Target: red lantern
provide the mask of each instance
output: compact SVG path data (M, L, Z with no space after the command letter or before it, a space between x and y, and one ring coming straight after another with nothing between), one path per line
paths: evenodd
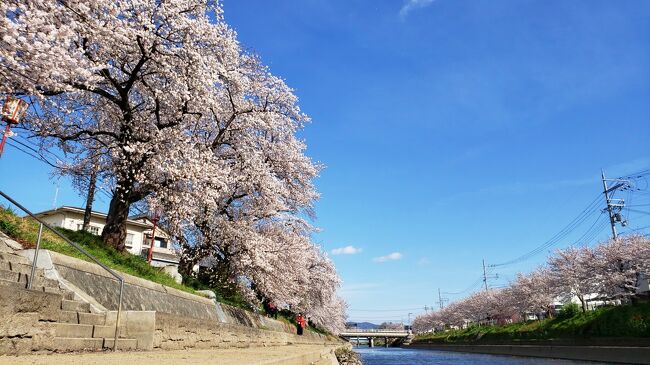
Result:
M7 96L4 103L2 110L2 120L9 124L18 124L24 115L27 110L29 104L21 99L10 96Z
M6 122L7 124L0 143L0 157L2 154L3 150L6 139L10 133L10 129L12 124L18 124L24 115L27 110L29 104L21 99L11 96L7 96L5 100L4 104L2 108L2 120Z

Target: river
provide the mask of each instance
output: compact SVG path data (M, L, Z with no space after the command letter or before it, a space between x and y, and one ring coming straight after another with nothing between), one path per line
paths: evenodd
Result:
M431 350L392 348L379 348L355 347L354 350L361 355L364 365L456 365L460 364L465 365L513 365L517 364L540 365L549 365L606 364L604 363L586 362L563 360L519 357L487 355L438 351Z

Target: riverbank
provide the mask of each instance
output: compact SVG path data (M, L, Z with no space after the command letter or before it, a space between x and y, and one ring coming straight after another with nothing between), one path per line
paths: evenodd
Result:
M419 335L415 338L411 346L415 348L460 352L554 358L577 360L632 363L637 364L650 364L650 304L646 303L631 305L599 308L593 311L538 321L521 322L497 326L472 326L462 329Z
M540 340L559 339L566 341L585 341L603 339L610 341L614 338L622 338L626 341L632 338L650 343L650 303L640 303L639 304L608 307L604 307L584 313L577 313L571 316L493 326L471 326L465 329L453 330L419 335L414 339L414 343L463 343L468 342L479 344L484 344L494 341Z
M17 356L0 356L0 365L118 365L127 364L150 365L172 364L177 365L212 364L245 365L338 365L334 353L336 346L302 345L289 345L261 348L202 349L140 352L106 352Z

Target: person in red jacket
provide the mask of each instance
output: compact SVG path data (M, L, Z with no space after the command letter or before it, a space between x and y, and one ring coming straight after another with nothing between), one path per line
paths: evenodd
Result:
M301 312L299 313L296 318L297 324L297 334L299 335L303 335L303 333L305 325L305 319Z

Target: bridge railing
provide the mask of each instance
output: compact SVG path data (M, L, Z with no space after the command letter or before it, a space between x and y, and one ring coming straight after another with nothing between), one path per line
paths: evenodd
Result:
M350 329L346 329L342 332L349 333L406 333L409 331L404 330L384 329L364 329L352 328Z

